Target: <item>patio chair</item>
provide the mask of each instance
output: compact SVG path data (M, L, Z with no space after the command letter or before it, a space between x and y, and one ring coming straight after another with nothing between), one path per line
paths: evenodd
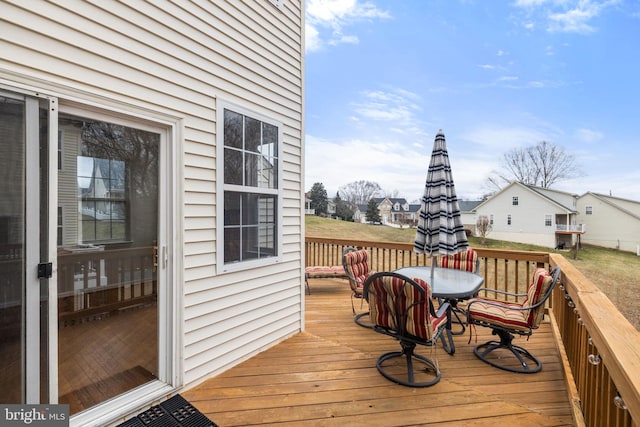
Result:
M435 384L441 379L441 372L436 361L414 352L417 345L430 346L434 351L437 341L447 325L447 311L449 307L448 303L442 304L436 314L432 300L431 291L427 283L419 279L411 279L398 273L390 272L383 272L370 275L364 285L364 296L369 301L370 317L376 332L393 337L400 342L401 350L383 354L377 359L376 368L387 379L401 385L413 387L427 387Z
M354 321L361 326L371 328L372 326L365 323L363 317L368 315L369 311L356 314L354 299L361 299L361 308L364 301L363 296L363 288L365 280L374 273L371 269L369 263L369 256L367 250L363 249L358 249L351 247L344 248L342 261L344 270L348 278L352 293L351 298L352 310L354 314Z
M469 325L476 325L491 328L493 334L499 337L500 341L489 341L474 348L474 354L483 361L495 367L512 372L525 373L536 373L542 369L542 363L526 349L512 343L514 336L517 335L529 337L539 325L544 315L545 304L552 292L559 279L561 271L559 265L549 272L543 268L537 268L534 272L526 294L515 294L492 289L480 289L503 295L503 298L514 297L525 297L520 303L486 298L471 298L467 305L467 320Z
M478 274L480 270L480 260L475 250L471 248L457 253L453 255L444 255L439 258L438 266L442 268L456 269ZM466 310L457 303L462 301L450 301L452 306L451 311L455 319L455 323L460 324L460 330L450 332L455 335L463 335L466 329Z

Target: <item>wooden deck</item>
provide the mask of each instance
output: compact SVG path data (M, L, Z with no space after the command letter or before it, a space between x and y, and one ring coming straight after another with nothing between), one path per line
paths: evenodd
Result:
M481 327L474 331L473 342L469 344L469 333L456 337L456 354L450 357L439 345L434 352L442 371L442 380L432 387L417 389L393 384L380 375L375 366L378 356L385 352L400 349L399 343L391 338L356 325L353 320L347 282L343 279L311 279L311 294L306 297L306 331L181 394L220 427L244 425L311 426L408 426L419 425L458 426L463 425L484 426L507 425L530 426L573 426L573 421L560 358L549 323L545 321L529 341L515 339L543 361L543 370L536 374L516 374L493 368L473 356L472 349L478 333L478 343L489 340L490 334ZM429 356L431 348L422 348L418 351Z

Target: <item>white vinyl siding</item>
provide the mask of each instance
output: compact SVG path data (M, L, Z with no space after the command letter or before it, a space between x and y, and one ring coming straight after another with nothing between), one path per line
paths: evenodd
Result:
M586 224L586 233L580 237L583 243L627 251L635 254L640 243L640 202L593 193L587 193L578 198L578 223ZM591 214L586 214L587 208L591 208Z
M60 143L62 152L62 161L60 169L58 173L58 185L60 189L58 202L62 210L63 215L62 232L62 246L72 246L79 243L78 230L78 204L77 181L77 160L76 155L79 151L81 138L78 130L71 127L67 128L62 124Z
M183 360L169 361L182 369L184 383L187 387L219 373L301 330L302 326L303 287L301 277L303 258L303 226L301 213L303 186L303 7L298 1L282 1L279 8L267 1L196 1L190 2L63 2L59 5L44 1L30 2L29 9L3 1L0 17L0 82L48 91L77 107L95 105L128 115L152 119L177 125L171 143L175 156L171 171L178 185L177 203L179 247L169 249L181 269L175 275L177 289L182 292L184 306L175 308L183 317L178 330ZM216 112L219 97L282 123L282 242L281 263L246 271L216 276L216 228L224 222L216 214L216 184L223 174L216 169ZM61 202L67 216L67 205Z

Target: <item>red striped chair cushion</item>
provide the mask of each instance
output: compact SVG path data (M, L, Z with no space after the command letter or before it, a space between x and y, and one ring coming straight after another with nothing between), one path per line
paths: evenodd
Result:
M420 279L413 280L426 291L425 296L421 295L418 289L406 283L402 278L388 276L378 278L371 283L369 303L371 321L375 324L396 331L404 331L409 334L424 340L431 340L435 330L447 324L446 311L440 318L433 318L430 314L431 292L428 284ZM406 312L406 324L397 326L396 321L403 317L395 315Z
M470 321L478 321L500 326L509 329L515 329L525 331L529 331L529 325L527 319L528 315L528 311L512 310L511 307L522 308L520 304L496 301L492 300L488 301L481 298L473 298L468 301L468 313Z
M523 307L529 307L538 303L548 290L553 280L553 278L547 270L543 268L537 268L534 273L528 289L527 297L523 302ZM538 327L544 315L544 306L542 305L530 311L529 312L528 321L532 328Z
M355 286L354 292L358 291L361 293L364 282L369 275L372 274L369 267L368 258L368 252L364 249L349 252L344 255L345 266L350 275L356 279L356 283L352 284L352 287Z
M342 277L346 277L346 275L343 266L310 266L305 268L305 273L308 278L321 278Z
M552 277L546 269L542 268L537 268L534 273L530 282L527 295L521 303L512 303L494 300L479 298L473 298L469 300L467 305L469 312L469 316L470 320L482 321L488 323L504 327L518 330L527 331L532 328L537 328L543 317L544 313L544 308L543 306L530 310L514 310L509 308L526 308L536 304L547 291L552 282Z
M472 249L467 249L467 250L448 256L442 256L440 259L440 266L444 268L456 269L471 272L476 272L476 266L478 257L476 251Z

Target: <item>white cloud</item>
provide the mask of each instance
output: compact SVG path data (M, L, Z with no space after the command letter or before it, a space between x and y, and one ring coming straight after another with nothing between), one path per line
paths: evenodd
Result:
M516 0L514 4L515 6L520 7L526 7L539 6L545 3L547 3L551 0Z
M519 127L497 127L485 127L474 129L463 135L464 139L476 145L480 145L484 150L492 156L498 157L510 149L523 146L534 145L543 140L551 140L549 133L542 130L538 130L533 128Z
M381 90L368 90L361 93L363 99L357 101L352 103L357 119L365 126L371 128L377 124L371 122L384 122L385 129L389 129L389 122L393 122L393 132L405 134L422 134L421 128L425 125L417 119L416 115L421 109L419 104L420 98L417 94L398 88L391 88L385 91Z
M340 187L355 181L362 180L376 182L385 190L398 190L400 197L404 197L410 202L417 200L422 196L431 153L431 145L427 147L404 143L402 139L382 143L363 139L353 139L341 141L322 139L307 135L306 140L305 188L309 190L314 183L321 182L324 186L329 197L334 197ZM456 148L452 151L450 147L450 157L457 194L462 199L477 199L485 192L482 186L483 179L494 167L492 159L487 159L470 157L469 151Z
M538 27L545 28L550 32L556 32L586 34L596 31L596 27L592 24L593 20L602 14L604 10L621 2L621 0L517 0L512 5L516 7L522 9L526 17L523 20L521 25L526 29L531 30ZM544 25L537 25L536 20L542 21Z
M574 9L559 13L553 13L548 16L549 20L548 30L551 32L569 32L586 34L595 31L594 27L593 27L587 23L596 15L596 10L592 9L583 9L579 7Z
M583 128L575 130L575 135L578 140L590 144L600 141L603 137L603 133L589 129Z
M613 196L638 201L640 201L640 187L636 184L640 178L640 171L635 172L610 170L610 169L595 174L591 173L581 177L561 182L553 186L559 190L571 192L581 195L589 191L602 194L610 194Z
M326 45L333 46L344 43L359 44L359 39L357 35L346 33L346 28L357 22L381 19L387 19L391 17L389 12L379 9L373 2L356 0L308 0L306 8L306 49L308 53L322 49Z
M320 49L322 45L322 41L320 40L320 36L318 31L313 26L306 22L305 27L305 49L308 51L316 51Z

